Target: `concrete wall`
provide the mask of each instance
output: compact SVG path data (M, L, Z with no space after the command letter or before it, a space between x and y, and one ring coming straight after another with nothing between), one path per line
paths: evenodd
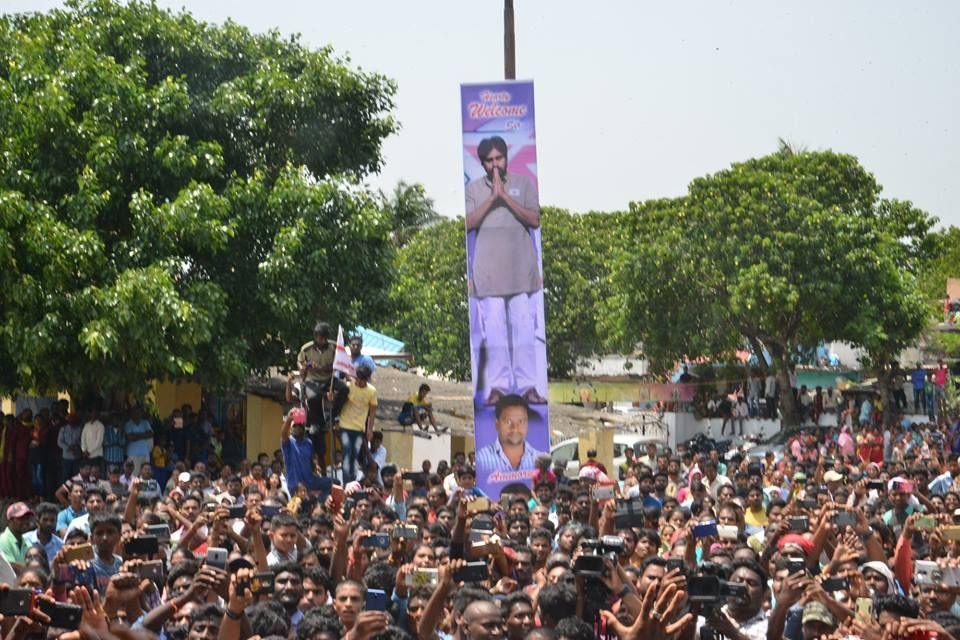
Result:
M260 452L267 453L272 460L274 450L280 449L280 431L283 419L282 406L278 402L252 394L246 394L244 414L246 428L246 457L254 461Z
M202 387L198 383L190 381L159 381L155 380L151 384L148 396L156 406L161 419L167 418L171 413L173 409L181 407L185 404L190 404L195 411L199 410L202 399Z
M640 358L629 358L625 356L616 354L590 358L577 366L575 373L576 377L640 375L645 375L648 371L648 360ZM625 366L628 361L632 365L629 369Z

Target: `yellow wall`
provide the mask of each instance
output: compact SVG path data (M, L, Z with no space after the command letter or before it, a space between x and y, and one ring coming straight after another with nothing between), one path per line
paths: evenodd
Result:
M413 469L413 438L412 434L395 431L384 431L384 447L389 453L389 462L397 466L398 469Z
M283 420L283 413L281 404L273 400L247 393L246 399L245 413L247 441L247 458L254 461L259 453L267 453L272 460L274 450L280 449L280 432Z
M164 419L169 416L174 408L178 408L185 404L190 404L196 412L201 406L202 388L198 383L190 381L162 381L154 380L151 384L151 389L148 393L156 407L160 418Z
M451 435L450 442L451 447L449 460L453 460L454 454L460 452L466 455L475 450L475 438L472 436L467 436Z
M597 460L605 465L608 470L612 470L613 466L614 441L613 437L614 433L614 429L597 428L588 430L582 431L579 437L578 452L581 464L587 460L586 452L590 449L596 449L597 453Z

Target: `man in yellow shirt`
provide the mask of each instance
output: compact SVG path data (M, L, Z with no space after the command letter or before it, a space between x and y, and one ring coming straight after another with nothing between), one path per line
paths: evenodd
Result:
M745 510L744 518L747 533L751 534L768 526L768 518L766 509L764 505L762 488L755 486L751 486L748 491L747 496L747 507Z
M369 366L361 365L356 368L356 378L348 383L348 395L339 416L340 437L343 455L343 483L351 482L355 479L362 454L372 436L377 404L377 393L375 388L369 381L372 372ZM328 393L328 400L333 400L333 391Z

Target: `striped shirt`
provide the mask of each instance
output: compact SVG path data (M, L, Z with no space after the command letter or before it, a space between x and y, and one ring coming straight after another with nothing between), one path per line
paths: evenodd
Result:
M500 471L535 470L535 458L543 453L533 448L528 442L524 442L524 452L517 467L513 466L502 450L498 439L479 450L476 456L476 465L479 472Z
M126 456L126 435L124 431L112 425L107 427L105 431L103 444L104 450L104 457L107 463L121 466L125 462Z

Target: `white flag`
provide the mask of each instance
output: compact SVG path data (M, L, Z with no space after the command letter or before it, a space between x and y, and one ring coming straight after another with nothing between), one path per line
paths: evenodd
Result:
M356 377L355 368L350 355L347 351L345 346L342 326L338 326L338 334L336 348L335 359L333 365L333 370L341 372L350 377Z

